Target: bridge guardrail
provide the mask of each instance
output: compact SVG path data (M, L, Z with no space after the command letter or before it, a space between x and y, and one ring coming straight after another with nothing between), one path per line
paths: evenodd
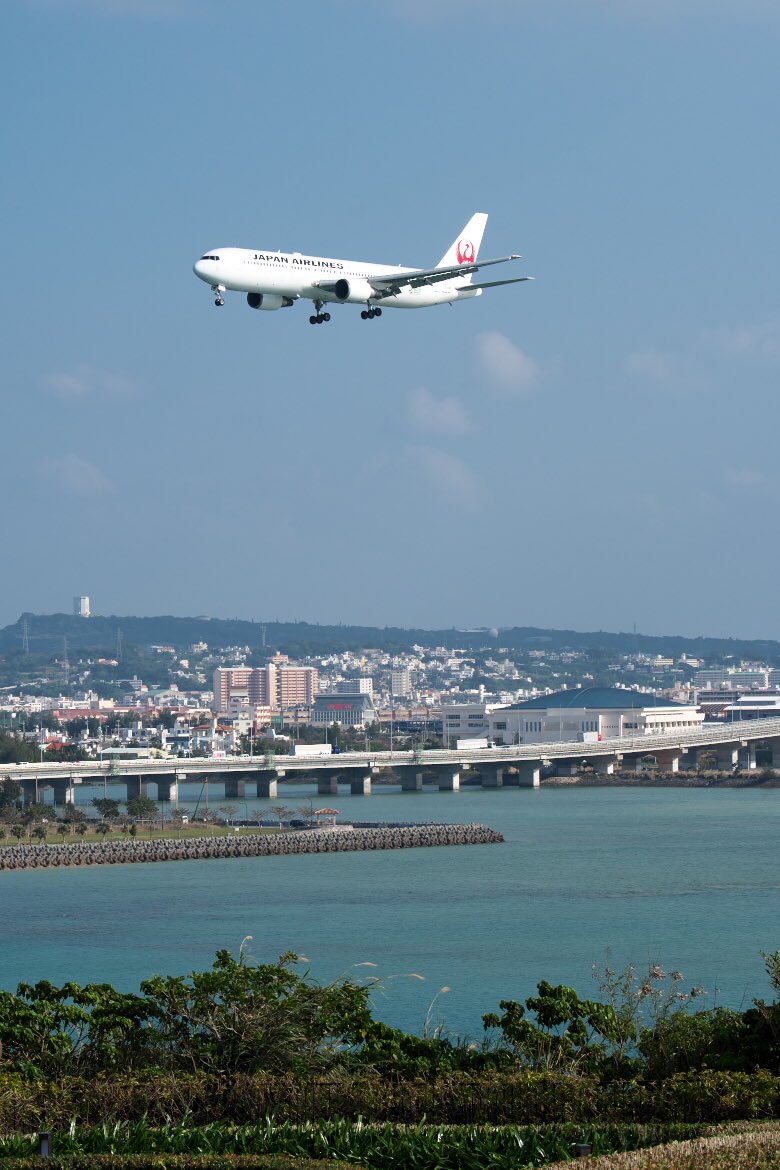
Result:
M327 770L379 769L397 766L423 766L503 763L507 764L563 758L586 759L599 756L632 755L753 740L780 737L780 718L739 721L725 725L704 725L699 729L634 737L615 737L593 743L566 740L536 744L505 745L478 749L428 749L423 752L418 747L401 751L343 753L319 758L287 756L275 756L275 769L288 773ZM193 774L265 771L269 765L263 756L234 756L219 759L197 758L160 758L103 761L93 760L74 763L28 763L0 765L0 775L19 778L118 777L162 773Z

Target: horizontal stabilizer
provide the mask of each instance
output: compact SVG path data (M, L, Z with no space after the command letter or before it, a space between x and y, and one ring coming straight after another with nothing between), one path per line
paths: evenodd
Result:
M426 270L411 270L367 276L369 283L378 291L392 295L406 288L415 288L460 278L477 271L481 268L519 259L519 255L514 254L509 256L477 262Z

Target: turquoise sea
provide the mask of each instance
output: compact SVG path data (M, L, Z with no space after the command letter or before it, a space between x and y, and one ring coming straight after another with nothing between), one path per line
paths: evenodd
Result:
M479 1037L482 1012L496 1009L500 998L525 998L542 978L574 984L582 994L593 994L592 964L660 963L708 989L711 1002L737 1006L771 993L759 952L780 948L780 790L580 788L409 793L379 788L371 797L329 797L346 820L483 822L505 833L505 845L0 873L0 986L13 989L20 980L107 981L128 990L153 973L183 974L209 965L218 947L237 951L245 935L256 959L269 962L288 949L306 956L316 977L381 977L375 1001L377 1016L411 1030L420 1030L427 1018L462 1036ZM281 787L278 801L290 805L308 802L312 788ZM240 817L276 801L236 801ZM82 790L79 800L87 802L96 790ZM183 792L184 801L197 795L195 787Z

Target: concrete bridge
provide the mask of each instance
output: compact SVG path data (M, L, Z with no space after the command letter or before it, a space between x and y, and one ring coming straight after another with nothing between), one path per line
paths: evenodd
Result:
M632 738L620 737L594 743L562 742L483 748L344 753L320 758L290 755L238 756L217 759L171 758L0 765L0 777L13 777L21 782L25 803L37 802L46 788L53 788L55 806L73 803L77 784L125 781L128 799L147 793L149 784L154 784L158 801L177 802L179 782L187 780L223 779L226 799L244 797L247 783L254 784L257 797L277 798L278 780L300 778L316 782L318 795L336 795L340 784L348 786L352 794L370 794L373 779L392 771L404 791L421 791L424 772L433 772L440 791L458 791L463 771L477 772L484 788L508 786L539 787L542 767L552 764L560 774L576 774L585 765L606 776L617 770L643 771L650 756L663 772L695 771L702 753L715 753L718 768L727 770L756 768L756 744L765 744L771 751L771 767L780 769L780 717L705 725L698 729Z

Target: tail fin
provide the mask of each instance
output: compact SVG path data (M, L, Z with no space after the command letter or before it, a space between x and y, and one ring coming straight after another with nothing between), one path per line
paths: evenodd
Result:
M436 267L455 267L460 264L476 262L488 217L487 213L475 213L463 230L444 255ZM471 274L466 278L471 282Z

